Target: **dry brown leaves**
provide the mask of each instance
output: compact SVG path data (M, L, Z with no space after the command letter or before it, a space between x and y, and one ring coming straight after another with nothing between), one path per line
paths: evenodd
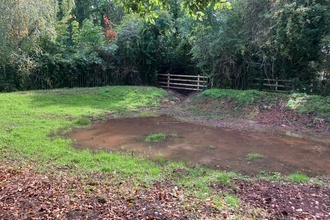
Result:
M0 166L0 219L106 219L229 219L236 214L230 210L220 210L213 205L211 200L201 200L188 194L176 184L169 182L158 182L150 186L136 185L129 179L119 183L117 178L114 182L113 175L101 173L77 174L56 170L44 172L37 172L31 165L21 168L11 168ZM293 184L287 185L265 181L253 182L235 179L233 188L221 185L214 187L219 190L219 195L228 191L237 195L243 202L240 208L242 213L247 213L247 219L252 216L254 211L246 209L253 207L257 210L267 210L260 218L275 219L330 219L330 189L326 187L321 187L310 184Z
M33 168L29 167L17 169L10 169L2 167L0 171L0 219L216 219L218 214L217 209L186 195L179 187L169 182L157 183L150 189L142 186L136 187L128 181L116 183L111 181L112 176L108 174L96 173L83 176L57 171L45 173L37 173Z
M239 198L247 204L249 204L257 208L266 209L269 214L267 219L319 219L321 220L330 219L330 188L309 184L300 184L296 183L286 184L275 183L263 180L257 182L253 182L237 179L233 181L237 187L231 189ZM223 186L217 186L217 188L223 189Z

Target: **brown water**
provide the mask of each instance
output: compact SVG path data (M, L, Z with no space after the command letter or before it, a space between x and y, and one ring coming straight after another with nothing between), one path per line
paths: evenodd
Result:
M163 115L159 117L131 118L112 119L104 123L97 124L89 129L79 129L69 134L69 138L76 140L76 148L88 148L94 150L104 150L110 153L116 151L134 151L134 155L147 156L152 158L159 157L166 159L182 160L194 165L196 163L223 170L237 171L248 174L260 173L261 171L270 172L278 172L287 174L295 172L299 172L307 174L310 176L326 174L330 175L330 145L290 136L278 133L250 132L222 128L218 128L189 123ZM169 137L157 143L146 143L142 138L152 133L164 133ZM247 155L251 153L257 153L263 155L263 158L247 161ZM171 134L175 134L181 137L172 137Z

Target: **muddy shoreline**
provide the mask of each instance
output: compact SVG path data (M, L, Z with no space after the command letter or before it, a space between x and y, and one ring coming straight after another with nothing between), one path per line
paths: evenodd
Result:
M250 175L254 175L263 172L276 172L287 174L298 172L311 176L330 175L330 139L327 134L320 131L326 126L311 129L300 123L292 123L287 119L292 117L292 112L278 110L276 120L271 119L274 114L265 118L265 112L260 111L254 118L242 116L238 116L233 114L223 118L220 112L195 112L191 110L194 103L190 102L193 97L184 97L177 94L171 100L162 101L162 107L157 109L141 109L135 112L126 112L119 115L108 115L106 122L95 119L92 127L88 129L80 129L70 133L67 137L75 140L75 148L88 148L94 150L102 150L110 152L134 152L134 155L150 158L150 159L160 157L168 159L182 160L193 166L198 163L216 169L240 172ZM177 134L183 137L178 139L172 138L160 143L143 143L140 138L151 133ZM259 153L263 158L251 162L246 159L249 153ZM280 114L282 114L283 120L278 120Z

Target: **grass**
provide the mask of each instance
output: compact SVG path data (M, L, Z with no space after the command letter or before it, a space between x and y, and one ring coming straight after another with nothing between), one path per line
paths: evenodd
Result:
M169 136L173 138L181 138L181 135L174 133L169 135Z
M297 111L301 113L306 113L313 114L320 117L326 117L330 119L330 96L307 95L303 93L283 94L266 92L254 90L241 90L219 89L210 89L202 92L199 96L200 99L207 98L217 100L229 101L233 102L237 104L239 109L247 105L258 103L258 104L262 103L265 108L271 108L272 106L284 104L285 108Z
M153 133L148 135L147 135L143 140L148 143L157 143L163 140L164 140L169 137L175 138L179 138L182 137L178 134L172 134L168 135L161 133Z
M145 142L149 142L156 143L162 140L165 140L167 136L165 135L167 134L159 133L155 133L147 135L144 139Z
M264 156L260 154L256 153L249 153L246 158L247 161L251 161L256 159L260 159L264 158Z
M91 121L87 118L80 118L82 119L77 119L75 122L75 124L83 126L83 125L87 125L91 124Z
M290 109L296 110L301 113L311 113L315 115L317 115L321 117L330 117L330 96L325 97L321 96L314 95L298 94L293 94L289 96L289 99L286 105L287 108Z
M217 180L218 180L217 182L223 185L225 185L229 184L231 177L231 175L227 173L220 172L218 175Z
M221 89L209 89L201 93L201 96L203 96L214 99L224 99L236 102L236 103L244 105L253 103L254 102L263 102L267 103L274 102L282 98L284 94L276 94L258 91L256 90L241 90Z
M290 175L289 174L289 179L294 182L302 183L303 182L308 182L309 180L309 178L304 174L298 173L294 173Z
M136 158L129 158L128 163L123 163L124 158L128 159L129 156L115 154L101 153L92 153L88 150L78 151L71 147L72 141L56 135L60 129L65 133L78 126L91 124L89 118L96 117L102 117L106 111L119 114L125 111L135 111L140 107L155 107L159 106L160 99L165 93L163 90L150 87L117 87L89 88L66 90L60 90L27 92L7 93L0 94L0 101L1 105L0 112L2 116L0 119L0 150L10 150L15 158L20 157L26 157L44 163L49 163L49 161L59 166L64 166L72 164L85 170L104 171L118 171L127 176L134 174L139 175L145 175L145 168L152 167L151 162ZM152 175L158 172L147 172Z
M211 146L210 144L209 149L215 149L216 147L212 145Z
M234 207L239 206L241 202L240 199L235 196L229 194L225 196L225 201L227 205Z

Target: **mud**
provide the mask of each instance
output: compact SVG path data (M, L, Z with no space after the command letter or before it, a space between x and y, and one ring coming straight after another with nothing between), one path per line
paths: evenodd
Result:
M278 172L286 174L297 172L304 173L309 176L324 175L330 175L330 144L285 135L285 132L267 132L245 131L220 127L214 127L180 121L180 120L164 115L157 117L131 118L111 119L106 122L96 124L88 129L78 129L68 135L68 138L75 140L75 147L79 149L88 148L92 150L103 150L111 153L119 151L130 152L137 156L142 156L154 159L161 159L181 160L193 165L200 164L218 169L230 171L237 171L246 174L256 174L262 172ZM144 141L144 137L153 133L162 133L167 135L167 139L154 143ZM263 158L248 160L247 155L251 153L257 153L263 156Z

